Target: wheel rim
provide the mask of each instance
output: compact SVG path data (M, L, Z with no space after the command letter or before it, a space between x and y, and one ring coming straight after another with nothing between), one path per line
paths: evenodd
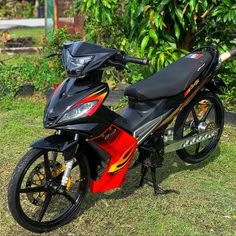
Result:
M215 105L214 102L209 99L204 99L196 103L186 118L184 122L185 123L182 136L185 138L194 136L204 132L209 131L213 129L220 128L220 123L217 114L217 110ZM193 158L196 159L200 159L206 155L211 149L212 151L212 147L216 145L218 141L219 133L218 134L218 135L210 139L185 148L183 150L188 156Z
M23 218L29 222L33 223L36 226L57 224L62 221L63 221L77 209L81 202L86 190L85 183L85 177L81 168L78 162L75 163L71 172L70 179L70 186L66 190L66 192L62 194L57 191L57 187L60 185L60 181L63 175L63 171L55 173L55 167L53 170L53 161L50 160L50 152L46 152L42 151L30 162L21 177L18 183L16 197L18 202L19 210ZM39 180L37 174L32 178L32 174L39 166L39 162L44 168L44 172L40 169L39 171L41 176L45 176ZM61 154L58 158L57 163L64 163L64 159ZM32 201L30 202L29 194L32 194ZM29 176L31 182L29 188ZM37 199L38 202L33 201Z

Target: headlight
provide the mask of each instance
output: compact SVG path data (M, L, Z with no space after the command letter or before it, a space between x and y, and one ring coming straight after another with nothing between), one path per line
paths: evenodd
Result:
M75 120L75 119L83 117L86 113L96 105L98 101L93 101L89 102L82 104L79 106L64 114L62 118L60 119L58 123L60 123L68 121Z
M73 72L77 73L77 74L81 72L88 63L92 60L93 56L79 57L72 57L69 51L67 50L65 54L64 63L65 66L67 71L70 73Z

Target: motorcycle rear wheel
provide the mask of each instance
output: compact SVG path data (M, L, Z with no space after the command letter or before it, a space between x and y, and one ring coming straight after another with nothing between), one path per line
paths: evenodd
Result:
M179 114L176 120L174 128L174 140L181 140L181 139L200 134L202 127L206 131L210 130L214 128L218 128L219 130L217 136L210 139L204 142L198 143L186 148L181 149L176 151L177 155L185 162L192 164L196 164L205 160L206 160L216 147L219 141L223 131L224 123L224 108L220 100L217 95L210 92L204 92L197 95Z
M75 163L72 170L65 193L60 193L56 190L60 183L64 171L62 163L64 159L61 154L61 161L54 161L49 159L49 151L38 149L31 149L20 161L13 172L8 189L8 205L11 213L14 218L21 226L30 231L39 233L48 232L57 228L71 221L79 212L81 208L81 204L88 190L90 176L89 167L86 159L84 156L80 156Z

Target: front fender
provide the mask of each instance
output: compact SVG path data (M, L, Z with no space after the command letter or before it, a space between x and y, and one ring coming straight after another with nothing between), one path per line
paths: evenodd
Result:
M31 146L32 148L41 149L59 152L67 152L75 149L78 143L78 140L74 140L74 138L66 135L57 135L55 134L44 138L42 138L40 139L31 144Z

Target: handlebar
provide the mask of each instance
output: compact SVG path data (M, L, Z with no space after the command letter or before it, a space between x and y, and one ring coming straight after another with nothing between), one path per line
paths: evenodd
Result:
M47 55L46 58L48 58L56 56L61 56L63 54L61 53L51 53Z
M149 60L148 59L144 59L132 57L125 56L125 58L124 58L127 63L133 63L143 65L148 65L149 64Z

